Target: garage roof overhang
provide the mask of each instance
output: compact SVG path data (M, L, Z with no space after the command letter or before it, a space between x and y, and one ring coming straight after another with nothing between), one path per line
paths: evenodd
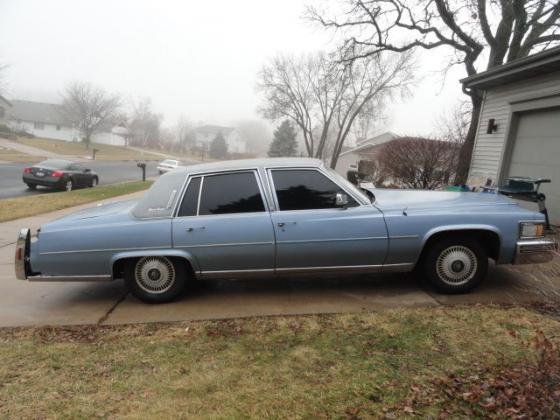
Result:
M468 77L461 80L461 83L467 88L483 90L540 75L549 73L560 70L560 46L558 46L527 57L521 58L483 72Z

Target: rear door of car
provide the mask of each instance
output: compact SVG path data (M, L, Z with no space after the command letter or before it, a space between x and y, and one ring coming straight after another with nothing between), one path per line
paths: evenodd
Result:
M186 249L196 259L202 277L237 277L249 275L261 275L274 272L274 234L267 203L262 190L261 181L256 170L237 171L196 175L190 177L173 223L173 247Z
M341 270L341 272L360 271L368 272L380 270L386 257L388 241L386 228L382 213L373 206L362 202L361 198L349 193L318 168L273 168L268 170L269 178L275 198L275 210L271 214L276 236L276 269L277 273L290 272L331 271ZM337 193L346 194L349 201L345 208L337 207L335 203Z

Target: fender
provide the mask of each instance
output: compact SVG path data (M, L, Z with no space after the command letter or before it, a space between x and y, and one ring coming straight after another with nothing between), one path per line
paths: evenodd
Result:
M184 250L178 249L159 249L155 250L141 250L120 252L113 255L110 262L110 266L113 267L116 262L120 260L128 258L132 258L154 256L159 256L176 257L183 258L187 260L191 266L196 276L198 276L200 269L195 257L190 253Z
M492 232L498 235L500 251L503 243L502 231L501 233L500 229L493 225L481 224L456 224L454 225L445 225L436 227L431 229L426 232L422 239L420 249L415 262L416 263L427 242L432 236L438 233L445 232L467 230L479 230Z

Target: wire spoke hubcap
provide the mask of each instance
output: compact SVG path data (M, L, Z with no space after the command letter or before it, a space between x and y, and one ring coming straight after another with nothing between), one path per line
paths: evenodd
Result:
M455 286L463 285L473 278L478 268L478 263L475 253L468 247L460 245L454 245L443 250L438 257L436 263L436 271L439 278L446 283Z
M137 285L143 290L152 294L158 294L163 293L170 289L175 282L175 270L173 265L166 257L144 257L137 262L134 272Z

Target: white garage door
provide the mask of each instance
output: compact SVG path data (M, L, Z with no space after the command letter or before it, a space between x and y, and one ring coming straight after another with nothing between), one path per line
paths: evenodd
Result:
M560 108L555 108L544 111L537 111L521 114L515 142L513 148L509 172L509 176L520 176L550 178L552 182L548 184L543 184L541 190L547 196L547 206L552 224L560 225Z

